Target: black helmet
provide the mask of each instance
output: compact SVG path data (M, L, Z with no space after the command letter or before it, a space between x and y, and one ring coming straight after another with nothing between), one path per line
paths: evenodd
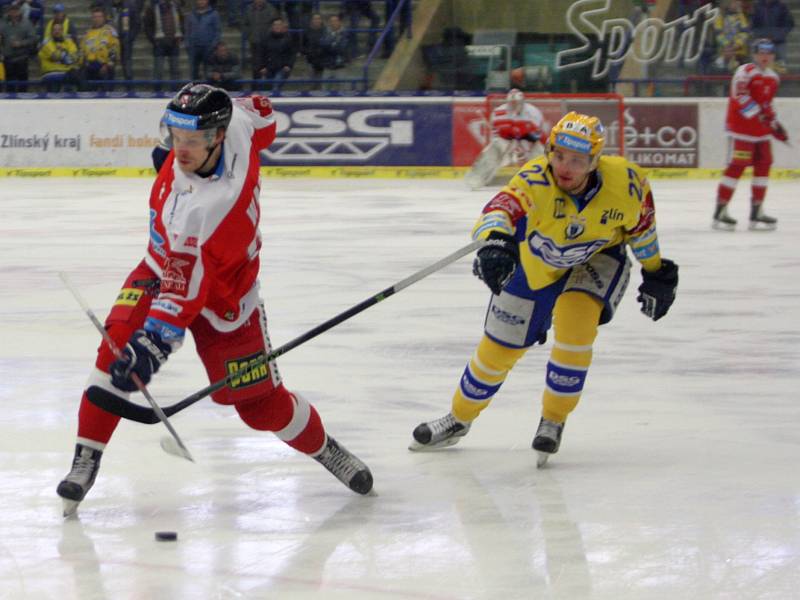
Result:
M200 83L188 83L173 98L167 106L163 121L166 126L194 130L204 130L221 128L228 128L232 115L232 103L230 97L223 89Z

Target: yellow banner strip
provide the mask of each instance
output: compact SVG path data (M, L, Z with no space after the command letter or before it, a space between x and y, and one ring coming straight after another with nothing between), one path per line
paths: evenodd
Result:
M400 179L461 179L466 173L469 167L441 167L339 166L301 167L267 166L261 168L261 174L266 177L285 178L339 178L360 179L377 178ZM39 178L53 177L66 178L121 177L129 178L144 177L150 178L155 176L155 171L151 168L115 167L95 167L91 168L71 167L29 167L0 167L0 177ZM686 180L695 179L720 179L724 169L690 168L654 168L648 170L649 179L669 179ZM773 168L770 172L770 180L800 180L800 169ZM513 175L513 170L503 169L502 174ZM751 175L751 169L745 170L745 176Z

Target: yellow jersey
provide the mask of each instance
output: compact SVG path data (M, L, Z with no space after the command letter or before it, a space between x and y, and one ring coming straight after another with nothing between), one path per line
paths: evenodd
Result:
M588 262L593 255L606 249L624 243L629 245L637 259L647 271L657 270L661 264L655 221L655 213L651 190L643 169L622 157L601 155L598 164L596 178L583 198L573 198L557 186L545 155L527 162L485 207L473 230L473 239L485 239L493 230L516 236L520 243L520 261L531 289L541 289L560 279L574 266Z
M117 62L121 54L120 43L115 29L110 24L106 24L98 28L93 28L88 30L82 39L80 47L84 63L95 63L108 64Z

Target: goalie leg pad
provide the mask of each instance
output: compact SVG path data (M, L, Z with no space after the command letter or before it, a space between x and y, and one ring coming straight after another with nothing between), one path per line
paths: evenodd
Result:
M478 156L475 162L465 178L466 183L473 189L486 185L493 178L495 174L502 165L511 146L510 142L496 137Z

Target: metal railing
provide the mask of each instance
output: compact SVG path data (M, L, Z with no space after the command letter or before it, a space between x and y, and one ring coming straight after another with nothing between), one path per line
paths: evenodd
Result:
M717 92L717 95L727 96L732 75L722 74L718 75L690 75L679 78L620 78L610 82L611 90L616 92L619 85L633 85L634 97L657 95L657 85L669 85L680 92L670 95L675 96L681 95L685 97L700 96L706 96L711 91ZM800 82L800 75L781 74L781 83L788 83L792 84ZM643 85L646 89L645 94L640 93Z

